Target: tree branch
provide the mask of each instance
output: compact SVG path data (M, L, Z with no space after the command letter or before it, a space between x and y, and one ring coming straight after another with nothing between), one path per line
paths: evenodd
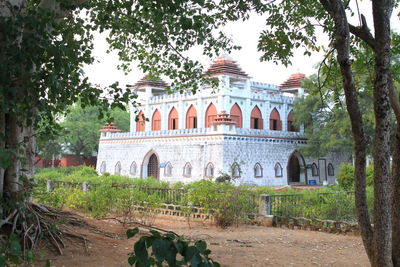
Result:
M365 42L373 49L375 49L376 43L375 39L372 35L370 30L368 26L364 15L362 13L361 16L362 25L361 27L357 27L349 23L349 29L351 33Z

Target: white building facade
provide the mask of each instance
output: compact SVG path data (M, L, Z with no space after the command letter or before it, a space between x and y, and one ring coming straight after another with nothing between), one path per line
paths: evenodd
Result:
M233 177L236 184L279 186L291 184L334 183L340 163L348 160L348 156L333 154L318 158L307 158L302 156L298 149L307 142L302 128L296 129L293 124L293 103L297 93L305 92L299 82L305 75L295 74L280 87L268 84L253 82L231 58L220 57L210 66L209 73L220 80L218 89L204 88L195 94L189 93L167 94L165 90L166 84L161 81L150 81L143 77L135 86L141 105L139 110L131 109L131 121L130 132L116 132L112 126L103 128L100 140L97 164L98 173L122 174L134 177L149 177L172 182L190 182L208 178L214 178L226 173Z

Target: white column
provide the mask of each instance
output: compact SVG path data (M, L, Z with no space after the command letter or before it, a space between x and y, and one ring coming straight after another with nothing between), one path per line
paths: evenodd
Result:
M161 108L161 130L167 130L168 128L168 115L169 111L167 110L167 106L165 102L163 102Z
M129 103L130 120L130 132L135 132L136 130L136 120L135 122L136 115L135 110L136 112L136 107L135 109L131 103Z
M143 113L145 114L145 118L149 120L145 122L145 131L151 131L151 118L152 114L151 113L150 106L147 101Z
M203 104L203 100L198 92L197 97L197 128L204 128L205 118L205 109Z
M244 109L242 110L243 122L243 128L250 128L250 118L252 109L251 102L250 98L246 98L245 102L244 103Z
M179 120L178 125L179 123L179 129L183 129L185 128L186 112L186 111L183 100L180 99L178 102L178 106L177 108L179 115Z
M287 131L287 117L289 113L288 107L287 103L284 103L283 106L283 110L282 108L283 112L281 113L282 127L282 131Z

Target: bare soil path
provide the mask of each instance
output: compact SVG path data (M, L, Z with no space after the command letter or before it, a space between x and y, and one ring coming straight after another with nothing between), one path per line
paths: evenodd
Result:
M360 237L339 235L317 232L298 230L294 230L247 225L225 229L219 229L209 224L198 222L191 222L191 229L186 222L178 218L165 217L156 219L154 226L173 231L191 238L205 240L212 251L211 257L224 266L311 266L369 266L368 260L363 247ZM60 256L48 250L41 252L41 259L51 259L51 266L60 267L110 267L129 266L127 262L127 255L131 250L136 239L128 240L125 237L126 228L114 220L107 220L85 219L88 223L108 232L115 234L117 238L113 238L91 232L85 229L78 228L76 231L87 236L90 241L88 245L88 251L85 251L84 247L76 241L67 242L67 246L64 251L64 255ZM38 261L34 266L43 266L44 261Z

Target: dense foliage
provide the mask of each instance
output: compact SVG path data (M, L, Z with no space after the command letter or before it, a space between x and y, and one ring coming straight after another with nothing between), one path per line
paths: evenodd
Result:
M351 171L341 171L341 174L347 182L330 188L322 188L315 190L305 190L297 191L292 189L282 192L276 191L272 188L264 186L255 187L245 186L236 186L230 183L222 183L204 179L199 181L186 184L161 182L151 178L133 178L115 175L98 176L95 171L89 167L79 166L81 167L72 167L40 170L36 175L39 184L36 188L34 196L37 201L61 208L66 207L81 210L92 216L103 217L112 213L119 215L127 220L129 216L135 217L133 207L141 205L146 208L140 216L141 221L150 221L156 215L156 209L160 207L162 202L178 205L190 216L194 207L202 207L204 211L212 214L216 224L221 227L227 227L231 225L250 221L258 214L259 196L262 194L277 195L276 200L271 200L271 210L274 215L350 221L355 221L354 194L350 191L354 188L348 186L348 179L353 183ZM55 185L52 192L46 192L45 180L52 179ZM372 208L373 191L370 186L367 191L370 208ZM82 182L89 182L89 192L82 193ZM346 170L350 167L345 165L341 169ZM164 190L170 191L167 195ZM297 196L295 199L290 196Z
M339 185L339 186L345 190L354 190L354 166L350 164L346 163L345 163L340 166L339 171L337 177L337 181ZM372 187L373 185L373 165L369 165L366 169L366 183L368 187Z

